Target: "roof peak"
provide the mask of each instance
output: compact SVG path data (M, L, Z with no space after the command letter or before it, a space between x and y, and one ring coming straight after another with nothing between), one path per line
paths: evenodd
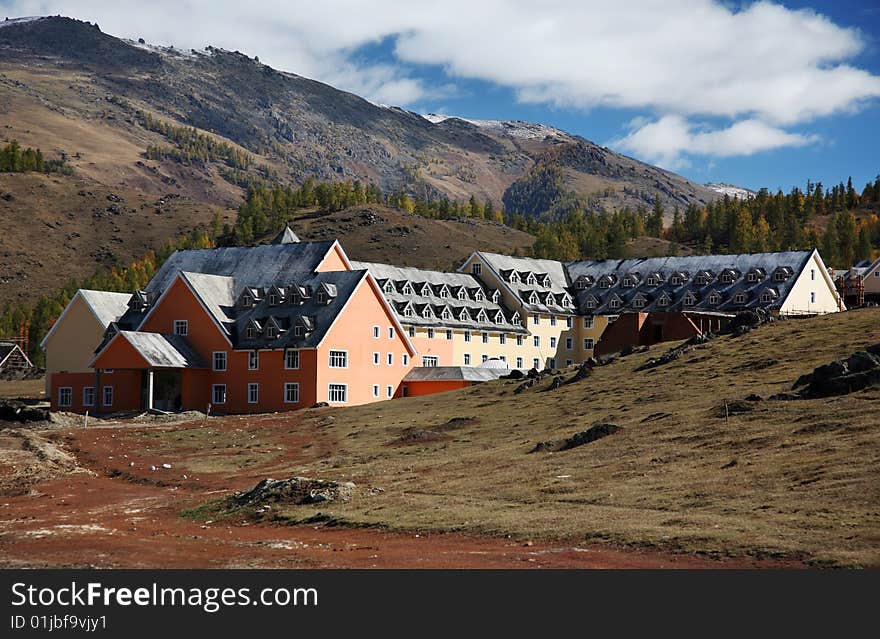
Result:
M287 244L298 243L302 240L294 233L289 224L287 224L283 230L273 239L272 244Z

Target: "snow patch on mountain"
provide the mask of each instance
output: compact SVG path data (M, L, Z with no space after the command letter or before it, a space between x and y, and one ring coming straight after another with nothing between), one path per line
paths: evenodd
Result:
M568 140L572 139L572 136L565 132L550 126L518 120L490 120L472 119L455 116L428 113L420 116L432 123L437 124L449 119L458 119L478 127L490 129L510 137L525 139L543 139L547 137L551 137Z
M705 187L722 195L727 195L734 198L745 199L749 199L755 197L756 193L755 192L745 188L721 182L717 182L715 183L706 183Z
M0 28L7 26L23 24L40 20L44 18L44 16L29 16L31 17L9 18L7 16L6 20L0 21Z

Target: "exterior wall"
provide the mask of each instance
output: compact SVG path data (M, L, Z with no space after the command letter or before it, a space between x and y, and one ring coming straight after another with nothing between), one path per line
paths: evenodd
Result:
M415 364L415 355L408 351L404 337L394 325L394 320L380 300L381 292L371 286L371 279L365 279L358 286L317 350L317 401L329 401L328 392L329 384L347 384L347 400L344 405L357 405L387 399L387 387L392 386L392 396L400 395L400 381ZM329 368L329 350L342 350L347 352L347 368ZM380 365L373 365L373 352L380 352ZM379 339L373 337L373 326L380 326ZM379 397L373 397L372 386L379 385ZM387 364L387 353L392 353L392 366ZM403 365L403 357L406 353L409 364ZM394 328L393 338L389 338L389 328Z
M65 309L64 318L59 318L59 322L44 344L46 360L46 390L48 394L51 388L53 374L64 372L69 373L84 373L90 371L89 364L94 356L94 351L102 340L105 328L85 301L78 293Z
M696 320L682 313L624 313L611 325L606 329L595 350L597 356L618 352L627 346L639 346L656 344L660 342L686 340L702 333ZM705 318L703 322L705 331L710 331L710 322L721 321L714 318Z
M91 414L121 411L139 410L141 406L141 371L128 371L118 370L111 373L101 373L99 379L95 372L81 373L56 373L52 375L49 393L51 410L79 413L84 413L87 409ZM58 406L59 390L62 386L72 388L72 404L69 408ZM83 391L84 387L96 387L96 406L83 406ZM103 406L103 386L113 386L113 405Z
M814 251L803 270L797 277L796 281L780 309L780 314L822 314L836 312L841 310L841 303L835 286L818 252ZM812 301L811 294L815 294L815 301Z
M318 272L347 271L351 270L346 261L346 258L341 248L336 244L328 253L320 264L314 270Z
M874 261L865 273L864 282L865 294L873 297L880 296L880 257Z
M413 397L457 390L471 386L471 382L459 380L453 381L424 381L404 382L403 385L406 397Z

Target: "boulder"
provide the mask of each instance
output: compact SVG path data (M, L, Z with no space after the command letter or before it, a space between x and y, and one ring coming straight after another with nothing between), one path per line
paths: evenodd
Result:
M301 477L294 477L289 479L281 480L267 478L259 482L255 487L248 491L236 494L231 498L237 506L257 506L272 503L282 503L298 505L314 504L330 501L348 501L353 497L356 486L351 482L338 482L334 481Z

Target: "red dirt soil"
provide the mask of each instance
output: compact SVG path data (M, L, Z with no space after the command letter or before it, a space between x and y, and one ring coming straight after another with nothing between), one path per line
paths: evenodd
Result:
M797 561L743 558L719 560L700 556L600 545L534 542L527 545L510 539L448 534L418 534L392 533L374 529L319 526L287 526L241 521L204 522L180 516L181 509L254 485L279 463L288 466L300 455L321 456L335 447L316 432L291 431L292 421L287 417L279 459L277 436L256 446L248 452L273 451L271 463L255 464L233 478L229 473L189 473L184 462L163 470L162 446L143 439L144 433L169 430L176 427L130 425L119 428L81 429L51 433L50 438L76 454L78 462L92 473L74 473L32 485L28 494L0 497L0 567L201 568L769 568L805 567ZM235 429L243 438L274 421L269 417L245 420L230 418L210 422L210 428ZM4 472L5 459L0 456L0 475ZM195 452L206 445L192 445Z

